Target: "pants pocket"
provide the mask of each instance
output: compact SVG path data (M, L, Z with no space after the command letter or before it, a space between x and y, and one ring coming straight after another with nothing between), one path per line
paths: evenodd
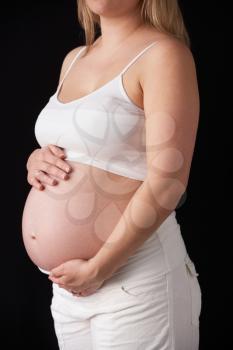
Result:
M162 274L162 275L150 278L143 279L131 282L127 282L127 281L121 285L121 290L123 294L127 295L132 298L145 301L145 300L150 299L156 297L154 296L159 297L159 296L161 292L163 296L166 291L167 285L166 273Z
M199 320L201 311L202 303L202 295L200 285L197 276L199 275L196 270L194 263L193 263L188 255L186 255L185 259L185 263L188 277L190 290L191 304L191 320L193 325L198 326L199 326Z

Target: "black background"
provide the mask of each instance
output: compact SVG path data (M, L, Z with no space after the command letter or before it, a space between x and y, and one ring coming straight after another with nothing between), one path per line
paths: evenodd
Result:
M46 276L39 271L28 258L23 245L21 235L21 219L24 203L30 188L26 178L26 161L32 150L38 147L34 133L34 124L39 113L56 89L62 62L67 52L77 46L84 44L84 36L77 22L76 0L50 0L45 1L24 1L2 4L1 75L1 121L2 139L1 156L2 194L1 299L1 341L6 340L5 349L14 349L20 347L24 349L58 349L49 308L51 297L51 286ZM230 126L232 115L230 91L228 81L230 66L229 51L232 40L227 36L230 29L230 12L225 3L216 1L184 0L180 2L192 42L192 50L196 63L201 101L201 112L198 132L186 199L176 213L188 251L197 268L203 296L200 336L200 350L211 349L229 349L232 336L228 318L231 302L231 246L230 242L232 231L231 223L230 168L231 155L230 151L232 134Z

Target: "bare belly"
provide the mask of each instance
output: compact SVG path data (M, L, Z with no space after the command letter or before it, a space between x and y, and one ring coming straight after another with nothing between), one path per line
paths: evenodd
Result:
M22 227L23 241L27 252L31 260L42 269L49 270L68 260L77 258L88 259L94 256L104 243L113 230L134 193L140 185L141 181L128 178L107 172L107 171L67 160L73 170L68 180L64 181L58 179L59 183L55 186L46 186L45 190L40 191L32 187L27 198L23 212L22 221Z

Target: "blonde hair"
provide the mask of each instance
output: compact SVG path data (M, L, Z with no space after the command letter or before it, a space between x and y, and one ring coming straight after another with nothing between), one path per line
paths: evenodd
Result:
M183 42L188 46L190 46L190 39L186 28L184 22L182 14L177 0L141 0L140 8L141 14L142 19L145 24L150 24L158 30L165 33L169 34L177 38ZM96 28L98 26L100 26L100 17L96 14L91 11L86 4L86 0L78 0L78 19L80 24L84 30L86 43L87 46L92 45L95 40Z

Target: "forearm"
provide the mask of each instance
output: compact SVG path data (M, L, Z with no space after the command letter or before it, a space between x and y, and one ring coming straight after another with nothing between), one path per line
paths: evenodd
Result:
M158 177L152 181L148 178L146 179L133 195L116 226L111 234L96 255L91 259L96 273L101 277L99 278L107 279L122 265L127 261L128 257L132 255L144 242L163 222L175 208L184 190L180 182L177 182L174 187L174 183Z

